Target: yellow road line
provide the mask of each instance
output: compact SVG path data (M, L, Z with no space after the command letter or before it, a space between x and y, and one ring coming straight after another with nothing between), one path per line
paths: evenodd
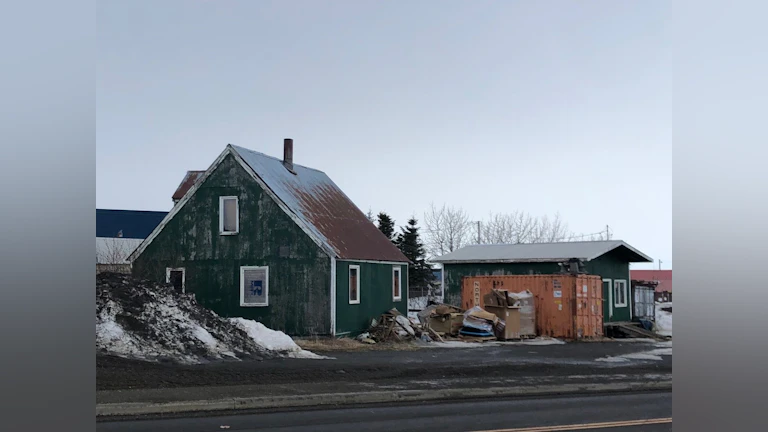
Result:
M488 430L475 432L548 432L571 431L622 427L626 427L646 425L672 423L672 418L659 418L657 419L636 420L628 421L608 422L600 423L578 424L571 425L545 426L522 428L504 429Z

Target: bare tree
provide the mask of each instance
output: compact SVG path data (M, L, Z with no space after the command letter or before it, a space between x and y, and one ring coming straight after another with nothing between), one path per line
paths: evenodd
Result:
M567 241L572 234L558 213L551 220L548 216L536 217L525 212L517 211L512 213L491 213L486 221L482 223L480 241L484 244L517 244Z
M101 245L97 244L96 257L99 271L121 272L125 272L129 265L126 260L132 251L130 247L118 237L105 239Z
M444 204L439 208L432 202L430 208L424 215L425 233L425 246L429 256L434 257L446 254L458 249L466 245L471 237L471 222L468 215L462 208L454 207L449 207Z

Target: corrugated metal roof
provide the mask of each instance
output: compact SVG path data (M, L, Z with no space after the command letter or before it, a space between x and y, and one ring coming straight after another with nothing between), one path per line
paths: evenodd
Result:
M139 239L143 239L150 235L167 214L167 212L151 211L119 210L101 209L96 209L96 237L118 237L121 232L123 238Z
M172 196L172 200L175 202L181 199L191 188L195 183L206 171L188 171L180 184L177 189Z
M523 244L474 245L465 247L432 260L439 263L506 262L557 262L575 258L586 260L591 260L607 253L617 248L624 248L628 253L628 262L652 262L651 258L620 240L613 240L609 241L589 241Z
M657 292L672 292L672 270L630 270L630 277L632 280L649 281L658 281L659 283L655 290Z
M374 224L369 221L364 214L340 189L326 174L321 171L295 164L294 168L295 174L288 171L280 159L237 146L231 145L233 149L264 183L303 224L308 231L341 259L404 262L409 261L394 244L381 233Z

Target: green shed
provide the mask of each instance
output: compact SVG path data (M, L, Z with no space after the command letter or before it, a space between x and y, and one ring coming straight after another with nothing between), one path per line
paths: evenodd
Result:
M632 320L633 300L630 295L630 277L629 272L630 262L652 262L651 258L621 240L591 241L524 244L474 245L462 248L432 260L443 265L444 302L457 306L461 305L461 290L462 278L468 276L520 275L531 274L554 274L571 271L571 266L576 267L572 270L601 276L603 280L603 322L626 322Z
M293 163L293 140L285 139L283 160L230 144L194 183L157 227L137 248L130 257L134 274L172 284L181 292L193 293L199 303L225 317L241 317L259 321L268 327L294 335L339 335L359 333L368 328L372 319L393 308L407 315L408 285L408 259L365 216L325 173Z

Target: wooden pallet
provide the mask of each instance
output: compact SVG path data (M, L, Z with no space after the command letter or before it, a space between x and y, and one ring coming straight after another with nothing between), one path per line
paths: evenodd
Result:
M664 341L670 339L669 337L660 335L651 331L646 330L640 327L637 323L629 322L617 322L613 323L605 323L604 326L616 328L628 334L636 337L651 338Z

